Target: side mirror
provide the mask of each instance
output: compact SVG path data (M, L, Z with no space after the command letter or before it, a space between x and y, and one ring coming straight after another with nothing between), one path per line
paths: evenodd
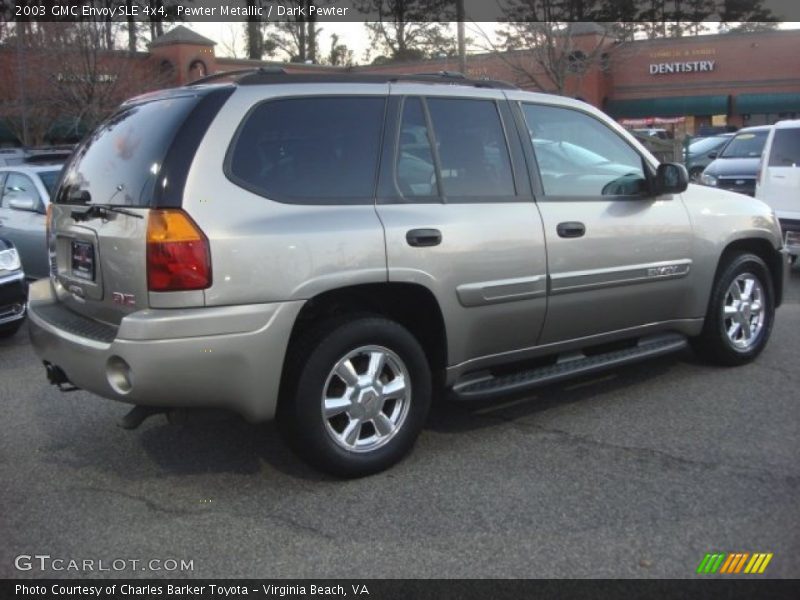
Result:
M21 196L23 195L10 199L8 203L9 208L15 210L31 212L38 212L39 204L38 200L30 196Z
M655 181L655 195L681 193L687 189L689 180L688 173L684 165L677 163L663 163L658 166Z
M718 157L718 153L717 151L713 151L708 154L708 158L712 159L713 160L717 158Z

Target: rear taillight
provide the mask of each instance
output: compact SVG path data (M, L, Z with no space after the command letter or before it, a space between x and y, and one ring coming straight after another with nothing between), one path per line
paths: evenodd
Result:
M195 290L207 288L211 283L211 267L209 243L206 237L197 225L182 210L172 209L151 210L149 214L147 233L147 273L149 290L159 292Z

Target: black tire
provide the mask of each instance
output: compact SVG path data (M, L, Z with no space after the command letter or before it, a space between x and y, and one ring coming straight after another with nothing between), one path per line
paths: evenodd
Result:
M704 171L704 167L695 167L689 170L689 179L691 183L700 183L700 177Z
M278 412L279 426L289 445L305 460L317 469L341 477L360 477L381 471L393 465L409 452L425 423L431 402L432 389L430 368L424 351L415 337L396 322L377 316L353 316L328 321L307 331L290 349ZM360 384L348 388L344 380L332 372L335 366L356 350L365 348L382 353L387 350L382 378L389 384L396 378L394 372L404 368L411 383L406 387L410 393L406 405L399 399L384 401L380 393L377 398L370 395L370 387L365 388L363 403L357 391L348 396L348 390L359 390ZM329 419L323 416L324 394L336 396L340 393L344 397L359 397L358 408L353 404L346 412ZM369 411L384 410L394 414L404 414L395 429L382 442L377 425L379 414L369 421ZM362 422L356 441L367 445L359 451L343 448L345 431L353 422ZM351 365L359 377L368 377L368 353L363 351L351 359ZM380 445L371 450L369 439ZM354 418L350 411L365 411ZM407 407L394 413L394 407ZM337 443L335 434L342 436ZM382 383L374 388L384 389Z
M24 323L24 319L21 319L12 323L4 325L0 325L0 338L6 338L11 337L17 333Z
M748 363L754 359L762 352L768 341L773 327L775 310L773 281L768 267L760 257L749 253L739 253L727 257L720 269L713 286L702 333L692 340L692 345L699 356L714 363L727 366L736 366ZM746 346L738 347L728 334L728 326L733 325L733 317L725 317L723 312L726 301L731 302L733 297L728 293L734 281L746 275L752 275L758 282L762 289L764 321L752 341L742 341ZM741 326L738 331L743 334Z

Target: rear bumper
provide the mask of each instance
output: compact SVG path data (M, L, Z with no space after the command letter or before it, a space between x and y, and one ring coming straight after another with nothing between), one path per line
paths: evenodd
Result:
M0 326L7 325L25 318L25 307L27 299L28 284L23 273L20 271L0 276Z
M107 398L133 404L170 408L222 408L236 411L250 421L264 421L274 417L285 353L295 319L303 303L293 302L224 307L143 310L125 317L111 338L82 332L73 319L63 327L53 316L57 303L47 279L31 285L29 304L30 335L35 351L43 361L61 369L75 386Z

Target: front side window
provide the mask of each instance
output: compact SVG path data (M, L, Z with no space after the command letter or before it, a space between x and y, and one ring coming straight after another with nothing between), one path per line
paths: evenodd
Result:
M800 128L787 128L785 129L776 129L770 153L769 162L769 166L776 166L791 167L800 165Z
M621 196L638 195L645 191L647 184L641 156L618 134L598 120L580 111L557 107L527 104L522 104L523 111L533 146L545 195L550 196Z
M501 120L495 102L490 100L441 98L427 98L440 163L442 190L445 196L458 197L511 197L516 193L509 153Z
M262 196L279 201L304 204L358 204L373 201L385 102L384 97L310 97L266 101L256 107L245 119L229 153L227 172L234 182Z

